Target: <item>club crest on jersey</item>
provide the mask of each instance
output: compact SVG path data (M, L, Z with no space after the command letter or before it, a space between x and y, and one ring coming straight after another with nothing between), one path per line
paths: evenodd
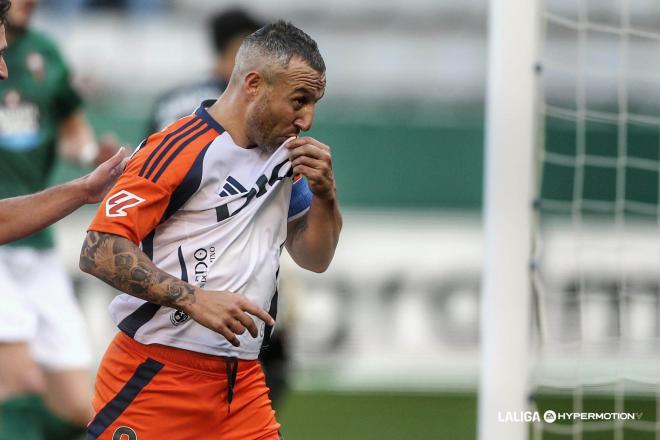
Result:
M179 310L174 310L170 315L170 319L171 323L175 326L177 326L189 320L189 315Z
M107 199L105 209L107 217L122 217L127 216L126 209L133 207L145 201L146 200L126 190L122 190Z
M293 171L288 158L274 166L269 175L263 174L258 178L254 186L240 198L231 201L223 205L216 207L216 213L217 221L220 222L239 213L242 210L253 200L262 196L267 193L268 189L273 187L277 182L293 175ZM285 167L288 163L289 167Z

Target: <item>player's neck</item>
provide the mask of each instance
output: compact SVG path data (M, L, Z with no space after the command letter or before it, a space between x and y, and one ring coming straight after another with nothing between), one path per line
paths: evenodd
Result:
M230 89L224 92L213 105L207 109L208 113L214 119L227 131L235 143L240 147L247 148L251 147L247 138L245 126L245 105L236 94L232 93Z

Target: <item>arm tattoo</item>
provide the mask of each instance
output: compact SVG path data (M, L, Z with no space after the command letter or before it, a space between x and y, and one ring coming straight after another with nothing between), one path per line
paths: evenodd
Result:
M149 258L132 242L124 238L115 235L90 231L87 235L81 251L80 262L80 267L83 271L93 275L112 286L124 292L153 303L175 308L195 303L195 288L191 285L176 278L157 268Z

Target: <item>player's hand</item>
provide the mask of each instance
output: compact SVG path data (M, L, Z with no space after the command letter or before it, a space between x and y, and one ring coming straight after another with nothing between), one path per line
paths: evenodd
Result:
M310 137L303 137L290 140L286 145L292 165L294 174L302 174L307 178L310 189L314 195L320 198L328 200L334 200L336 196L336 188L332 165L332 158L330 148L326 145Z
M124 169L128 160L124 147L122 147L109 159L100 165L94 170L83 178L85 183L86 203L97 203L102 200L115 183L117 179Z
M237 335L242 335L247 329L252 337L258 337L258 329L253 319L249 314L253 315L265 322L268 326L273 326L275 322L271 316L265 311L251 302L241 295L229 292L215 291L208 291L201 289L197 289L194 303L182 307L182 310L198 323L222 335L234 346L240 345Z

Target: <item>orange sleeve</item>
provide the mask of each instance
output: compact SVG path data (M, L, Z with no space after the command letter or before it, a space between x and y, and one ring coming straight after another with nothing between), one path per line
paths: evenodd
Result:
M189 116L178 121L164 130L149 137L143 146L136 151L113 188L108 193L100 205L88 230L113 234L125 237L138 245L159 224L170 202L171 196L183 180L197 158L219 133L194 116Z

